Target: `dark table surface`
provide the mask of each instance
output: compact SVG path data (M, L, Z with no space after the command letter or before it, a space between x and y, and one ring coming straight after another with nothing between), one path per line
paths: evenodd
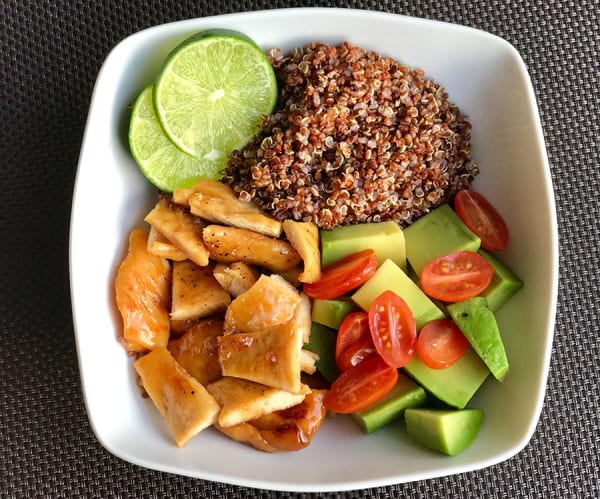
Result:
M133 496L260 497L297 497L291 493L275 493L209 482L147 470L118 459L101 447L88 424L80 385L69 296L68 241L70 210L79 151L92 90L99 68L110 49L130 34L151 26L177 20L240 11L303 6L351 7L392 12L467 25L504 37L521 53L530 73L540 109L557 205L560 257L560 278L555 334L546 396L539 424L529 444L516 457L480 471L401 485L337 494L341 497L599 497L599 333L599 164L599 1L471 1L450 0L309 2L233 0L198 1L98 0L61 1L3 0L0 4L0 122L3 128L0 142L1 192L0 312L1 322L0 365L0 497L129 497Z

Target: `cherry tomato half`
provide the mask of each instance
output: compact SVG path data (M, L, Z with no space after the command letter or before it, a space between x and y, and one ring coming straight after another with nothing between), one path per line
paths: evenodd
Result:
M469 251L459 251L436 259L430 262L422 269L420 279L421 285L426 294L434 298L447 302L458 302L476 296L486 289L490 283L494 273L494 267L484 258L475 252Z
M374 355L343 372L333 383L324 398L324 404L327 409L339 413L345 414L355 412L367 408L385 396L396 384L398 377L398 371L386 363L378 355Z
M327 299L339 297L356 288L365 282L374 274L377 269L377 259L374 250L367 249L362 251L349 255L323 269L320 279L313 283L308 283L304 285L303 289L306 294L312 298Z
M373 341L377 351L387 364L396 368L403 367L410 362L415 353L417 332L416 327L416 322L411 310L403 299L390 290L384 292L374 300L369 309L369 325Z
M361 338L350 345L338 356L336 356L336 364L341 373L349 368L357 365L364 360L372 355L377 354L377 352L369 332L368 336L361 337Z
M461 190L456 195L454 199L454 209L458 216L469 229L481 239L481 248L489 250L502 250L508 245L509 239L509 234L507 226L501 215L497 211L482 195L475 191L471 190Z
M452 320L444 319L428 322L420 331L417 340L417 354L423 363L427 366L433 369L443 369L450 366L460 359L467 349L469 345L468 341L455 323Z
M340 325L337 335L335 353L336 362L339 357L353 344L364 337L370 338L370 333L368 321L368 315L365 311L350 312L344 319Z

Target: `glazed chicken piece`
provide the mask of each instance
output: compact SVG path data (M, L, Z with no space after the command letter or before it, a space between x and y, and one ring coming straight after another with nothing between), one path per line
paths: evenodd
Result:
M127 353L137 353L149 351L157 347L166 347L170 333L169 314L171 291L171 274L170 265L167 260L147 252L148 235L143 228L137 228L130 233L128 253L120 265L115 280L116 303L123 320L123 337Z
M221 407L216 421L223 427L233 426L279 410L290 408L301 402L310 391L309 386L303 385L301 393L294 394L286 391L274 388L247 380L228 376L225 376L205 387Z
M304 397L304 401L290 408L271 413L250 421L225 428L215 423L216 428L230 438L266 452L281 452L298 451L308 446L312 438L319 428L325 417L326 410L322 402L327 390L313 390Z
M284 231L287 238L292 246L298 253L301 257L303 264L303 270L298 276L298 281L304 283L311 283L319 280L321 273L321 262L318 227L313 222L299 222L291 220L285 220L282 225Z
M234 299L227 309L225 316L225 325L226 333L242 331L249 333L284 324L293 318L296 308L301 301L301 297L297 290L284 279L276 274L268 276L263 274L248 290Z
M199 266L190 260L173 263L171 319L176 320L192 320L197 318L206 317L215 313L224 311L231 300L229 293L222 288L213 275L214 264L210 263L205 266Z
M220 406L206 388L181 367L166 348L160 347L140 358L134 363L134 367L140 377L142 385L161 415L166 421L171 430L177 445L181 447L197 434L214 423L220 410Z
M165 238L177 248L184 252L190 260L200 266L206 266L209 262L209 255L202 238L202 229L206 226L206 222L194 216L182 207L174 203L168 197L161 197L153 209L145 216L145 221L153 227Z
M225 335L219 338L219 359L221 364L223 375L234 376L250 380L297 394L301 388L301 371L314 372L316 358L305 352L302 347L310 333L311 322L310 309L310 299L305 295L301 294L299 303L296 307L293 317L288 321L279 325L255 329L250 332L242 332Z
M198 182L187 195L187 200L191 213L208 221L254 231L272 237L280 237L282 230L282 223L267 215L253 203L240 200L232 188L224 183L210 179L205 179ZM177 194L176 199L186 198Z
M276 273L289 270L300 264L301 258L297 251L287 241L270 237L250 230L220 225L209 225L202 230L203 241L211 259L224 263L230 263L239 261L265 268Z
M171 260L177 261L181 261L188 258L184 252L174 245L154 227L151 225L148 240L148 251L152 254Z
M218 337L223 335L223 321L218 319L202 319L193 325L180 337L169 341L168 349L178 363L193 377L202 384L207 385L221 378L221 369L218 356Z
M257 281L260 276L258 270L253 267L242 262L235 262L230 264L219 263L215 265L213 272L214 277L219 283L223 289L233 296L236 297L245 292Z

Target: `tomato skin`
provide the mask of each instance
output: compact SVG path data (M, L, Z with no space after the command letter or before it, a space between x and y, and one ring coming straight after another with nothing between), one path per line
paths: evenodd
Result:
M362 338L366 337L370 338L370 334L368 320L368 315L365 311L350 312L344 319L340 325L337 336L336 341L335 355L336 361L349 347Z
M403 299L390 290L384 292L374 300L369 309L369 325L373 341L377 351L384 361L393 367L398 368L405 366L411 361L415 353L417 333L416 322L411 310Z
M417 354L423 363L427 366L433 369L444 369L450 366L459 360L468 348L469 342L454 322L448 319L442 319L429 322L422 328L417 339Z
M338 356L336 356L336 364L341 373L352 367L357 365L372 355L377 354L376 348L369 332L368 336L362 337L350 345Z
M398 371L386 363L378 355L374 355L346 370L334 381L324 399L324 404L327 409L342 414L347 414L367 408L385 396L396 384L398 377Z
M428 263L421 271L420 280L421 286L428 296L446 302L456 302L465 300L478 295L488 287L494 274L494 268L485 258L473 251L458 251L438 258Z
M303 290L310 298L329 299L339 297L356 288L365 282L374 274L377 269L377 258L373 249L367 249L347 256L323 269L320 279L313 283L308 283L304 285Z
M487 199L475 190L461 190L455 196L453 205L455 211L464 224L475 234L481 239L481 247L488 250L497 251L505 249L509 241L509 233L508 228L503 218Z

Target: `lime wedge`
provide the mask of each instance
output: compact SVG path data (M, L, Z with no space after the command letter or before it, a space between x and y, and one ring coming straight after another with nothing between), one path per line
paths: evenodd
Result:
M135 101L132 112L129 131L129 144L131 152L141 171L147 179L162 191L171 192L177 187L191 187L201 178L218 178L220 170L225 167L228 158L221 158L210 161L194 157L181 151L168 139L159 123L153 105L152 84L143 90Z
M168 56L155 82L154 91L154 106L160 123L171 141L181 150L198 158L213 160L227 156L233 149L242 149L259 130L263 117L271 113L277 101L277 85L273 68L262 50L243 34L228 30L208 30L190 37L175 48Z

